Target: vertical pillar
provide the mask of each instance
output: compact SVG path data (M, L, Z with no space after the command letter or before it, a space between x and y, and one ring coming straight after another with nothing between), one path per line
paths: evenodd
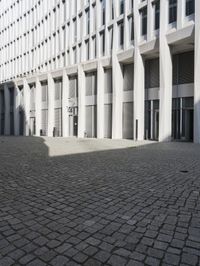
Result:
M159 141L170 141L171 139L172 121L172 61L170 48L167 42L166 33L167 28L168 24L168 2L169 1L165 0L160 2L160 18L161 16L160 25L160 105L159 128Z
M199 0L195 0L195 10L196 14L195 19L195 63L194 67L195 71L194 84L194 142L196 143L200 143L200 77L199 73L200 65L200 16L198 15L200 11L200 2Z
M112 138L115 139L121 139L122 137L122 112L123 84L123 75L120 63L119 62L116 54L114 53L113 52L112 61L112 70L113 90L113 105L112 111L113 109L112 116L112 122L113 120L112 127Z
M55 87L54 81L51 74L49 72L48 74L48 136L51 137L53 136L54 122L54 85Z
M5 108L4 129L4 135L10 135L10 94L9 89L6 83L4 86L4 100Z
M67 76L65 69L63 72L63 83L62 90L63 88L62 97L62 136L64 137L68 137L69 135L69 121L68 108L68 104L69 86L69 81L68 74Z
M135 42L134 63L134 116L133 114L134 120L134 139L141 140L145 139L144 138L144 108L145 110L144 102L145 98L144 71L144 64L142 56L140 53L139 45L140 39L140 16L138 8L139 1L137 0L138 1L134 1L134 11L135 21L134 25L135 37Z
M154 24L153 21L154 17L153 10L153 6L151 1L148 1L147 6L147 41L151 41L152 37Z
M36 121L36 136L40 136L41 124L41 104L42 94L41 89L42 91L41 84L38 77L36 77L36 93L35 100L36 98L35 105L36 115L35 113Z
M114 23L113 32L113 40L112 61L112 73L113 93L112 116L112 138L115 139L121 139L122 137L122 113L123 83L123 75L122 71L121 66L117 57L118 43L118 28L116 23ZM114 7L114 16L116 17L118 13L119 8L118 3L117 1L113 1Z
M178 12L177 15L177 29L181 29L183 27L184 17L185 5L186 1L180 0L178 0L177 11Z
M19 136L19 117L20 101L20 95L18 86L15 83L14 90L14 134L15 136Z
M83 138L85 134L85 74L83 70L82 65L78 65L78 136L79 138Z
M104 138L104 70L100 61L98 61L97 72L97 138Z
M24 105L25 119L24 134L25 136L29 136L30 122L30 88L26 79L25 78L23 82L24 84Z

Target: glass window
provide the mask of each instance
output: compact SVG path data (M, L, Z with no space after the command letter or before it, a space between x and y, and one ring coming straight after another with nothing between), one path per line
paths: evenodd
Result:
M193 0L186 0L186 16L191 16L189 15L194 14L195 10L195 1Z
M119 4L119 13L120 15L124 13L124 0L118 0L120 1Z
M130 16L128 20L129 24L129 40L131 44L134 39L134 31L133 22L133 18L131 15L131 18Z
M110 46L109 47L111 52L113 48L113 27L112 27L110 28L109 29L109 44Z
M142 11L140 11L141 17L141 33L142 35L146 35L147 33L147 7L146 7L140 10Z
M124 40L124 25L123 21L118 24L119 32L119 48L123 48Z
M95 35L92 39L93 48L93 52L92 50L93 53L92 52L93 55L93 59L96 58L96 37Z
M113 0L110 0L110 20L113 20L114 18L114 11Z
M169 23L172 23L177 21L177 0L169 0Z
M88 35L90 31L90 15L89 8L86 12L86 35Z
M105 23L105 0L101 0L101 25L104 25Z
M88 39L85 43L86 47L86 60L89 60L90 56L89 44L89 40Z
M160 25L160 1L156 1L158 2L155 2L155 27L154 25L155 30L159 29Z
M105 51L105 33L103 30L100 34L101 46L101 55L104 55Z

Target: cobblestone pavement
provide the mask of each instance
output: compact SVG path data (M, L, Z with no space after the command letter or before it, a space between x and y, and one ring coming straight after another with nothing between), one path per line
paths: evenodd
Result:
M103 151L103 141L82 140L85 146L98 144L102 147L102 151L52 157L49 156L49 149L42 138L16 138L0 138L0 266L19 265L38 266L49 265L66 266L79 265L90 266L109 265L113 266L166 265L200 265L200 145L185 143L152 144L139 147L132 147ZM70 150L72 145L69 140L65 145Z

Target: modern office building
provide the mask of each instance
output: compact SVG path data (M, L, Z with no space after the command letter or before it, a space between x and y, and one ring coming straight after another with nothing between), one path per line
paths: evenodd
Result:
M149 139L162 141L179 140L200 142L200 0L195 0L17 0L0 0L0 135L70 136L100 138L119 138L140 140Z

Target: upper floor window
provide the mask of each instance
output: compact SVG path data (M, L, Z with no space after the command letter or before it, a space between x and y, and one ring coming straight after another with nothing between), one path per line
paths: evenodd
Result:
M100 34L100 52L101 56L104 56L105 52L105 33L103 30Z
M190 15L194 14L195 10L195 1L193 0L186 0L186 16L190 16Z
M120 15L124 13L124 0L119 0L119 13Z
M177 0L169 0L169 23L172 23L177 21Z
M101 0L101 25L104 25L105 23L105 0Z
M154 6L155 10L155 23L154 28L155 30L159 29L160 25L160 1L156 1L158 2L155 2Z
M86 34L89 34L90 30L90 15L89 8L86 12Z
M122 20L118 25L119 31L119 48L123 49L124 41L124 24Z
M147 33L147 7L143 7L145 8L141 9L140 13L141 17L141 35L146 35Z
M133 22L133 18L131 15L131 18L130 16L128 20L129 24L129 39L130 43L132 43L134 39L134 27Z
M110 0L110 20L113 20L114 18L114 7L113 0Z

